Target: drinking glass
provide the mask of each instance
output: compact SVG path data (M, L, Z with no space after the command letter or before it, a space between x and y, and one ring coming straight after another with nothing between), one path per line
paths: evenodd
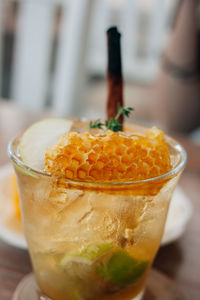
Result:
M119 299L141 299L148 273L161 242L171 197L186 163L186 153L182 146L170 137L166 137L169 147L172 166L171 171L158 177L132 182L85 182L69 180L52 176L32 169L23 163L18 154L18 147L20 140L20 135L10 142L8 152L16 172L19 188L24 231L31 259L36 280L40 290L37 295L39 299L65 300L106 299L112 300Z

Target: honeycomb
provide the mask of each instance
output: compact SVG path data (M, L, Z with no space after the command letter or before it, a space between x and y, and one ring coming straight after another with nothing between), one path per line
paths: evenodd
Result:
M76 132L71 132L61 137L58 143L48 148L46 152L45 161L45 170L47 173L73 180L97 182L128 181L141 180L156 177L171 170L170 161L170 157L167 143L163 132L154 127L141 134L130 132L117 132L107 131L78 133Z

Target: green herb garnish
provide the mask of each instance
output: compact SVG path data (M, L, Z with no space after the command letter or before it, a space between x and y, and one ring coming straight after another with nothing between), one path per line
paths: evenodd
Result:
M98 120L94 121L90 121L89 126L91 128L97 128L102 129L102 126L104 126L104 124L100 122L99 118Z
M105 122L105 126L107 130L108 129L114 131L121 131L122 129L122 124L117 121L118 120L114 118L110 118L110 120Z
M121 104L118 104L118 111L117 115L113 118L110 118L110 120L105 122L106 123L102 123L99 119L95 121L90 121L89 126L90 128L94 128L103 129L103 128L111 130L116 132L117 131L121 131L122 129L122 124L118 122L119 119L121 115L123 115L127 117L129 117L131 113L134 109L135 108L130 107L124 108L119 105Z

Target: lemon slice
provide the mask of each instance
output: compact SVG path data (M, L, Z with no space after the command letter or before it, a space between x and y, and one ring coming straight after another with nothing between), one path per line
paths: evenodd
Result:
M102 256L109 252L113 247L112 244L109 244L106 243L102 244L91 244L81 249L68 254L64 256L64 257L61 261L61 266L65 267L69 262L83 263L89 265L90 265Z
M121 287L125 287L135 283L143 276L146 270L148 265L148 261L142 261L134 258L126 251L122 249L119 249L111 256L107 259L103 261L100 265L98 265L96 270L99 275L113 284L118 286Z
M57 142L61 136L69 132L72 125L72 121L67 120L63 119L58 119L46 119L41 121L34 124L25 131L21 139L19 147L19 154L23 162L30 167L37 170L43 170L44 168L45 154L47 147L51 146Z

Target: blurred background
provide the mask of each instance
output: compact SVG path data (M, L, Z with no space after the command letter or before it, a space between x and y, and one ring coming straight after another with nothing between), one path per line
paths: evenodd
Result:
M107 93L106 77L107 61L107 44L106 31L110 26L117 25L121 34L121 39L124 85L124 102L126 106L133 106L135 110L131 117L132 121L150 126L156 124L183 144L188 154L188 163L180 182L178 200L177 210L173 207L172 238L169 245L161 248L154 263L156 268L172 279L174 283L180 286L189 300L200 300L200 262L199 258L200 238L200 203L199 199L200 189L200 36L200 0L0 0L0 189L0 236L10 244L20 247L19 240L13 237L12 232L17 228L15 222L13 227L8 227L10 217L7 213L9 204L12 210L17 198L16 181L11 181L12 169L8 164L7 146L10 139L38 120L50 116L58 116L70 118L84 117L94 119L106 117L105 113ZM31 270L28 254L20 249L10 247L0 240L0 299L6 300L11 299L13 291L22 277ZM193 214L191 219L191 204L193 208Z
M166 130L170 130L189 133L194 136L198 126L200 111L199 109L197 119L191 126L173 125L173 121L166 121L156 98L155 93L162 64L162 58L180 8L181 1L176 0L59 0L0 0L0 98L13 103L23 110L34 112L40 112L47 111L54 115L70 117L104 118L106 101L106 68L107 64L106 29L112 25L117 25L122 35L121 40L122 48L123 70L125 84L124 89L124 95L125 105L131 106L135 108L133 120L150 125L155 123ZM161 93L160 102L164 101ZM177 115L180 108L176 108ZM191 122L190 117L186 122Z

